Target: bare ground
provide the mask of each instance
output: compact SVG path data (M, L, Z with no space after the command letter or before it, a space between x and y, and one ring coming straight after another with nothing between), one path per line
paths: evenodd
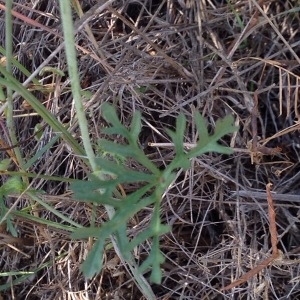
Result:
M179 113L183 112L187 117L186 143L197 142L197 133L193 124L193 113L198 110L207 120L211 131L217 119L232 113L240 129L235 135L226 137L222 143L236 149L232 155L207 154L193 160L189 172L178 171L176 182L167 192L162 202L161 214L164 221L172 225L172 232L161 239L165 259L162 285L151 285L157 299L300 299L299 274L300 231L299 224L299 150L300 144L298 110L300 64L299 1L230 1L203 0L167 1L146 0L142 1L116 1L102 12L95 14L94 6L97 1L79 1L85 16L92 16L87 25L76 34L79 70L83 88L93 94L92 100L86 102L86 110L89 117L91 137L95 143L100 138L103 124L99 109L100 104L106 101L116 104L123 123L129 124L133 111L142 111L143 127L139 142L151 159L162 168L171 160L174 150L170 147L149 147L148 142L161 143L170 142L163 128L172 128ZM91 281L85 281L79 269L91 245L86 241L71 241L69 232L16 216L12 220L22 240L1 243L0 252L0 272L18 271L35 272L24 279L14 276L0 278L3 299L144 299L131 277L113 251L106 251L104 271ZM14 10L44 25L51 31L31 26L18 18L14 18L14 49L16 58L32 73L58 48L62 41L58 1L31 1L14 1ZM66 75L62 77L55 73L45 73L38 76L42 85L51 87L49 92L33 91L48 109L64 123L71 123L72 132L80 140L71 94L64 50L60 49L46 65L65 71ZM43 200L78 223L88 226L92 210L88 205L73 201L68 184L35 178L31 182L31 187L44 190ZM50 149L29 171L38 173L69 178L86 178L87 170L66 144L60 143ZM268 182L272 182L277 219L279 248L283 253L283 260L266 268L235 289L224 292L218 291L270 256L271 246L265 187ZM16 125L20 141L30 139L22 147L24 157L30 158L56 134L46 125L41 142L31 138L36 123L44 125L43 120L27 107L23 99L17 98L15 102ZM129 225L129 233L134 236L147 225L152 210L144 210ZM7 206L19 211L33 204L28 198L12 196L5 200ZM37 216L60 223L59 219L37 204L33 210ZM149 252L150 242L140 246L135 254L138 262ZM100 225L108 217L100 206L97 213L97 221ZM4 12L1 10L0 39L4 47ZM1 138L9 142L5 136L5 120L1 118ZM27 78L16 68L14 75L22 82ZM7 151L1 151L2 158L7 157ZM74 10L74 21L80 19ZM1 234L8 234L2 226Z

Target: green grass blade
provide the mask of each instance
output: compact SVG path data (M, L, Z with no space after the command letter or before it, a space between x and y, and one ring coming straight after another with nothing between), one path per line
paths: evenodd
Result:
M0 65L0 71L7 79L0 78L0 82L3 86L7 86L19 93L32 107L44 120L46 122L56 131L62 134L62 138L64 139L77 155L85 156L85 152L82 148L67 130L45 107L36 97L25 88L9 73Z
M63 221L68 223L74 226L75 227L79 228L82 226L80 225L69 218L58 211L41 199L34 194L33 192L27 191L27 195L33 200L37 202L44 207L47 211L51 212L58 217Z
M30 168L35 162L43 156L43 154L49 150L61 136L60 133L53 138L41 149L30 159L23 165L23 168L26 170Z
M17 68L27 77L31 76L31 74L18 60L13 57L12 58L12 64ZM0 47L0 53L4 56L6 55L6 51L1 45ZM38 79L34 78L32 80L34 84L39 85L40 85L40 83Z

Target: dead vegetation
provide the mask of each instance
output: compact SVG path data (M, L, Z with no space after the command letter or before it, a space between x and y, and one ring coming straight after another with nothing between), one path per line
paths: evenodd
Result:
M163 128L172 128L179 113L184 112L190 122L186 131L186 143L194 144L198 138L193 123L193 113L198 110L205 116L211 129L219 118L232 113L240 129L236 134L222 141L236 150L232 156L209 154L193 160L189 172L178 171L177 179L167 192L162 202L161 213L165 222L172 225L172 232L162 238L162 250L167 260L163 263L164 276L161 286L152 286L156 299L296 299L300 296L299 277L299 180L300 176L299 157L300 140L298 119L300 64L299 1L219 1L215 0L115 1L102 12L98 12L99 2L82 0L74 13L79 70L83 88L93 95L85 104L90 123L90 136L96 144L101 135L101 127L105 126L99 110L100 104L107 101L117 105L123 123L129 124L133 111L140 110L143 116L143 131L140 137L140 144L151 159L162 168L173 157L173 147L151 147L148 143L170 143ZM0 278L1 286L8 285L1 293L3 299L144 299L130 275L112 250L105 254L105 267L102 273L91 281L85 281L80 272L79 267L91 245L91 241L72 241L61 220L43 207L30 201L27 197L12 195L5 200L8 207L16 211L30 207L33 215L52 221L54 226L44 225L34 219L25 219L17 213L13 215L12 221L20 238L13 238L1 227L0 272L34 272L23 281L10 283L17 278L13 275ZM58 48L62 41L58 1L14 1L14 11L37 22L34 27L16 16L14 20L14 56L31 72L40 72L42 63L65 72L64 77L51 71L36 75L43 89L29 83L28 87L62 123L69 124L73 135L80 140L67 71L64 50ZM32 178L30 187L47 192L41 197L45 202L80 224L88 226L92 209L87 205L73 201L66 182L49 181L45 178ZM86 178L88 170L66 144L56 143L29 169L32 173L70 178ZM55 132L48 126L44 127L42 140L37 141L33 136L36 123L46 124L19 98L15 99L15 122L23 155L28 159L51 140ZM263 269L241 285L228 291L219 291L259 264L271 254L271 246L266 186L270 181L273 185L279 248L283 255L282 259ZM146 210L133 220L128 229L131 235L135 235L147 225L151 210ZM2 158L14 155L4 146L11 144L6 132L4 115L0 118ZM136 249L135 257L139 263L151 248L150 241ZM1 10L0 44L4 47L4 12ZM99 207L96 217L98 224L108 219L103 209ZM27 78L16 67L13 74L23 83ZM8 175L2 175L2 182L7 181ZM135 186L127 186L127 192Z

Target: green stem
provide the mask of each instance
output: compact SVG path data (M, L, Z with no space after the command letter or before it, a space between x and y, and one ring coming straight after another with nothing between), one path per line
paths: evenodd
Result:
M96 161L94 152L92 148L89 136L88 125L82 102L80 88L80 83L78 74L77 59L75 49L75 44L73 32L72 14L71 10L70 1L63 0L59 0L64 34L66 53L69 73L74 101L83 142L87 157L94 172L101 171L98 167ZM130 269L137 284L147 299L156 299L151 288L143 276L139 272L132 255L126 261L126 262ZM124 260L121 252L119 249L118 244L112 236L112 240L115 250L120 258ZM105 205L105 207L111 220L115 212L113 207ZM99 172L99 173L101 177L101 172Z
M94 172L98 170L97 164L95 159L95 155L90 141L88 128L88 124L85 113L82 100L80 82L78 74L78 69L76 53L75 48L75 41L73 31L73 26L72 13L69 1L60 0L60 7L61 11L62 21L65 43L66 55L68 67L69 74L71 82L72 93L77 114L78 121L81 133L83 144L89 161Z
M12 25L12 16L11 12L12 8L12 0L6 1L5 24L5 38L6 60L6 71L11 74L12 72L13 47L13 43L12 42L13 38ZM16 144L18 143L15 132L15 128L13 118L13 90L7 86L7 104L6 121L9 134L12 144ZM21 153L19 147L16 147L14 150L15 155L19 164L22 169L23 167L23 161Z

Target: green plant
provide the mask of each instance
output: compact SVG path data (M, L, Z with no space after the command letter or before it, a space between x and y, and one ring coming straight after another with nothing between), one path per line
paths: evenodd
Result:
M132 159L148 170L145 172L132 170L115 160L104 157L96 157L95 161L100 171L94 172L90 175L89 181L79 181L70 185L76 199L98 204L102 204L114 207L115 212L112 218L99 227L79 228L73 232L72 237L78 239L92 237L96 238L94 245L82 267L83 274L89 278L100 272L102 267L102 258L106 243L110 237L114 238L123 256L126 260L130 258L130 252L137 246L148 239L152 239L152 248L149 255L139 268L141 273L151 269L150 281L160 284L162 276L160 265L164 261L164 257L160 250L159 243L160 236L170 231L170 226L161 223L160 210L163 195L175 178L175 171L181 168L185 170L189 168L191 159L205 153L214 151L219 153L230 154L233 150L219 144L218 140L225 135L238 130L233 124L233 117L229 116L217 121L214 134L209 135L204 118L197 112L195 116L195 123L200 136L197 145L189 151L184 150L184 135L186 128L186 119L183 113L179 115L176 122L176 131L165 129L174 144L176 153L172 161L164 170L160 170L145 154L138 144L138 139L141 129L141 114L137 111L133 116L130 129L122 125L113 106L105 102L102 106L103 117L110 123L111 127L103 129L103 132L109 135L118 135L127 140L125 144L105 139L100 140L101 147L104 151L125 159ZM127 228L126 224L134 215L148 206L153 206L153 211L150 224L146 229L130 241L126 233ZM127 183L138 183L142 186L132 193L122 197L115 192L118 186Z
M160 266L164 259L159 246L159 237L172 229L161 221L160 210L163 195L175 178L175 173L179 168L188 169L190 164L190 159L206 152L215 151L221 153L231 153L230 149L217 143L221 137L236 130L234 126L232 117L227 117L216 124L215 133L209 136L205 122L198 112L195 117L196 124L200 137L197 146L189 151L185 151L183 144L186 125L186 118L181 114L177 120L176 131L167 130L175 145L176 155L170 164L163 170L158 169L147 157L137 143L138 137L141 130L141 116L137 112L133 117L130 130L121 124L113 107L107 104L102 105L103 115L112 127L102 130L108 134L118 134L127 140L126 144L114 143L109 140L104 139L100 141L100 156L95 156L89 136L88 126L82 101L83 96L90 98L88 94L82 92L79 79L72 22L72 15L69 1L60 0L69 76L72 83L72 93L84 147L73 137L69 129L59 122L57 118L48 111L33 94L12 75L12 66L16 67L32 80L36 87L41 85L35 77L37 73L45 71L42 66L32 74L21 65L13 56L12 47L12 32L11 9L12 1L7 1L7 7L6 36L7 40L5 49L0 47L0 52L7 57L7 67L0 65L0 71L4 77L0 77L0 89L5 86L7 94L0 94L1 101L7 101L3 106L12 143L18 146L18 140L15 132L13 116L13 102L17 94L23 97L46 123L50 125L58 134L41 149L31 157L25 158L19 146L14 148L20 170L15 172L6 170L8 166L8 161L3 161L1 173L12 177L0 190L0 224L6 222L8 228L12 235L16 236L12 217L19 216L37 223L72 232L74 238L96 237L95 244L83 265L82 269L86 277L91 277L100 272L102 265L102 254L110 238L115 249L131 270L134 279L148 299L156 299L142 275L147 269L152 269L151 278L153 282L159 283L162 276ZM37 174L29 172L30 167L59 140L64 141L81 160L91 167L90 181L77 181L72 186L77 199L93 202L94 207L100 204L104 204L110 219L99 228L94 225L93 217L91 217L91 228L84 228L41 199L36 191L30 189L29 178L43 178L48 180L71 181L71 179ZM5 206L4 198L12 191L28 195L33 205L37 203L67 224L61 224L32 215L32 205L19 211ZM127 223L130 218L140 211L149 206L153 208L152 218L148 228L130 241L127 235ZM145 241L152 239L152 250L144 262L137 268L131 252L138 245ZM129 195L119 195L117 188L127 182L132 183L140 182L141 187ZM144 173L128 169L123 162L130 158L134 159L148 170ZM114 1L110 0L104 5L108 5ZM15 282L26 279L20 277ZM2 285L0 289L4 289L8 286Z

